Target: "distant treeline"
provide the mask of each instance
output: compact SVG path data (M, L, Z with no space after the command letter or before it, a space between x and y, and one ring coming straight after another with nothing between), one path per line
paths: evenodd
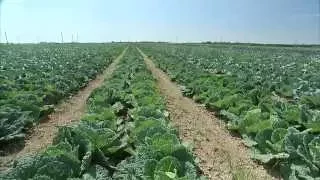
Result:
M225 45L238 45L255 46L269 46L292 47L320 47L320 44L274 44L258 43L248 43L232 42L215 42L208 41L204 42L201 42L201 44L208 44ZM192 43L195 44L199 44L197 43Z

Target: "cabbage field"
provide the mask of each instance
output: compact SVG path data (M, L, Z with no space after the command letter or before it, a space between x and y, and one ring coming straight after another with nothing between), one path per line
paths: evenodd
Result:
M47 115L53 111L53 106L63 99L68 97L83 87L107 66L111 63L114 58L119 55L123 48L117 45L81 44L67 44L63 45L59 44L42 44L38 45L4 45L0 46L0 150L4 148L6 144L25 139L26 131L35 124L39 123L40 120L45 119Z
M226 121L228 129L238 132L244 140L245 144L252 148L252 158L275 169L280 169L281 176L285 179L320 179L320 68L320 49L313 47L291 47L232 45L193 45L143 44L139 46L157 65L161 69L167 73L171 79L181 85L184 95L192 98L196 101L204 104L208 109L218 112L219 116Z
M151 179L165 180L170 179L193 180L200 179L199 169L190 150L180 143L176 130L168 124L169 117L165 107L164 100L157 90L155 80L143 61L142 57L136 49L131 47L127 51L111 78L105 81L103 85L92 93L87 102L87 114L77 123L67 126L60 127L52 145L38 154L27 156L16 161L11 169L1 176L2 179L73 179L99 179L103 180L110 179Z
M105 79L101 86L94 90L87 100L85 114L77 121L60 127L51 145L34 154L29 154L14 160L9 169L0 173L0 179L11 180L78 180L110 179L123 180L198 180L205 179L199 165L200 160L193 155L192 150L181 138L177 130L173 127L166 103L165 95L159 89L157 81L145 64L144 60L137 47L145 54L179 86L184 96L191 98L198 103L204 104L207 110L215 112L231 132L235 132L251 150L251 158L269 168L279 172L283 179L296 180L320 179L320 47L234 44L180 44L158 43L138 43L86 44L72 43L70 44L40 44L0 45L0 152L10 144L24 141L29 131L52 113L57 104L75 94L109 66L120 54L124 52L111 76Z

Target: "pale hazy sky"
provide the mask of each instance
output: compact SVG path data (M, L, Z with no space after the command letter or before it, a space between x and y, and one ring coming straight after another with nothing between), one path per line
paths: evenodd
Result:
M65 41L70 41L73 34L79 34L79 42L127 41L143 40L148 41L221 41L255 42L272 43L320 43L320 7L319 0L4 0L1 7L1 15L2 41L6 30L10 42L60 41L60 32L63 32Z

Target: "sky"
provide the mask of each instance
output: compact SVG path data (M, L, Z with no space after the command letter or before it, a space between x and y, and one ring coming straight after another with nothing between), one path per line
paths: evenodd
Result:
M9 42L38 42L42 41L61 42L61 31L65 42L72 41L72 36L80 42L138 41L159 41L182 42L217 41L232 42L271 43L279 43L320 44L320 0L3 0L0 10L1 28L1 41L4 42L4 32L6 32Z

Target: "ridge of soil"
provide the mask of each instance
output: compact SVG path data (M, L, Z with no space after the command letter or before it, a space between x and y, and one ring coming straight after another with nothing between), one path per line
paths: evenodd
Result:
M179 131L180 138L185 142L193 143L193 154L200 159L199 165L205 176L209 177L209 179L221 179L225 180L238 179L280 179L275 177L274 177L265 169L250 159L249 150L242 142L241 138L232 136L226 128L224 123L216 117L214 113L209 111L195 102L191 99L183 96L181 91L178 85L172 82L170 78L161 70L157 68L153 62L138 48L137 48L143 57L147 66L157 80L158 87L161 93L165 96L168 110L173 124ZM244 176L240 174L244 172Z
M58 126L64 126L77 121L85 114L86 110L86 101L94 89L95 89L101 86L104 80L110 78L117 65L124 55L127 49L127 47L101 74L97 75L95 79L89 82L87 86L82 89L76 94L69 99L62 102L55 106L55 112L49 115L48 119L44 121L40 122L40 124L33 128L31 134L26 138L24 147L6 156L0 156L0 172L6 170L12 161L24 155L34 153L39 151L51 144L55 135L58 131Z

